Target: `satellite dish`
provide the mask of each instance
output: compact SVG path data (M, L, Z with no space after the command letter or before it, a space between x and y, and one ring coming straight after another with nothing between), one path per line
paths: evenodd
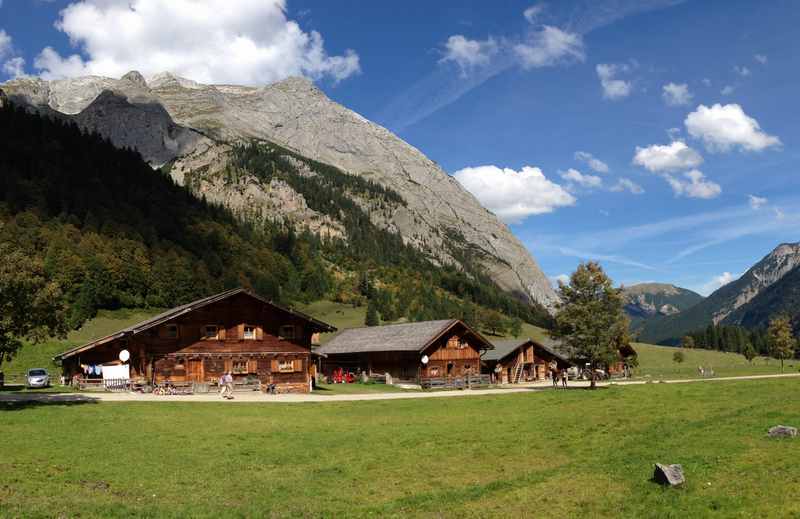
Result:
M119 356L120 361L125 362L126 362L130 359L130 354L128 350L124 349L120 351Z
M424 364L428 364L429 361L429 357L426 355L425 355L421 358L421 362Z

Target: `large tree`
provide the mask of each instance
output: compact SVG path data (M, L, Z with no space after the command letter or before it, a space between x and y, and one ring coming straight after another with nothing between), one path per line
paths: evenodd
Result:
M770 351L770 355L781 360L781 372L783 372L784 364L784 359L789 358L794 354L796 340L793 335L790 320L787 316L779 316L770 320L768 331Z
M41 260L24 254L5 243L0 243L0 365L15 354L25 340L36 343L50 336L62 337L66 334L65 314L60 287L56 283L47 279Z
M615 288L599 264L595 262L581 263L571 276L568 284L559 281L560 301L557 306L554 326L550 332L551 337L562 341L571 351L573 357L589 363L592 374L591 387L595 388L596 382L595 369L602 367L606 368L619 359L619 349L629 342L628 328L629 322L623 311L624 303L621 289Z

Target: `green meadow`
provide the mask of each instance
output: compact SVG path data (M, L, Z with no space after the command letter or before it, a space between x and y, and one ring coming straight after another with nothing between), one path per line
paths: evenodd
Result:
M774 379L727 382L620 386L592 391L582 389L456 398L309 404L175 403L23 404L0 406L0 434L4 439L0 461L0 517L515 517L792 517L800 514L800 504L795 495L800 479L800 439L769 439L765 431L775 424L800 425L797 379ZM688 481L682 488L663 488L650 481L654 462L683 464Z

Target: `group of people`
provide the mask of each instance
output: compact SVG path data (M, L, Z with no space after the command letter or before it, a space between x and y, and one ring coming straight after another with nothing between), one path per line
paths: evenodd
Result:
M712 367L708 367L704 368L703 366L699 366L698 369L698 373L700 377L712 377L715 375L714 371Z
M559 379L561 383L561 387L566 388L568 387L568 374L566 369L558 370L555 368L551 368L550 373L551 378L554 389L559 387Z

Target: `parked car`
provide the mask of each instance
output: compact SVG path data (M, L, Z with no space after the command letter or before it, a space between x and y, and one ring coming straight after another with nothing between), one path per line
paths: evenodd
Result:
M44 388L50 386L50 381L49 374L46 369L40 368L36 368L28 370L26 378L26 386L29 388Z

